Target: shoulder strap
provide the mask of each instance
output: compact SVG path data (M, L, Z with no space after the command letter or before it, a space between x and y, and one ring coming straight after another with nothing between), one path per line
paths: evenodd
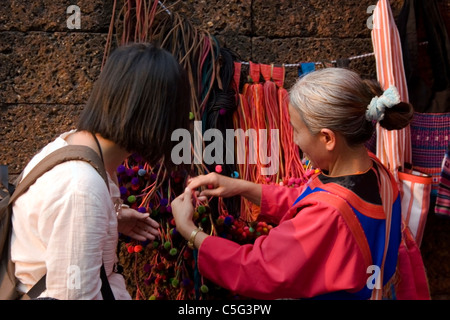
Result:
M10 187L10 185L8 181L9 176L8 173L8 167L5 165L0 165L0 184L6 189L7 189L10 194L12 193L9 187ZM0 196L3 198L5 198L8 194L3 191L1 187L0 190Z
M15 191L10 198L9 205L12 205L13 202L24 193L35 183L38 178L56 166L65 162L74 160L87 162L96 169L105 182L109 190L109 185L107 175L102 161L98 154L92 149L86 146L76 145L70 145L61 148L51 153L38 163L18 185ZM108 279L104 267L102 263L101 272L102 287L101 289L104 300L114 300L114 296L110 287ZM27 296L32 299L36 298L41 292L45 290L45 284L46 274L28 291Z
M109 188L109 186L105 168L98 154L92 149L86 146L76 145L70 145L61 148L53 152L47 156L36 165L18 185L9 202L11 204L19 197L28 190L30 186L34 184L38 178L56 166L67 161L76 160L88 162L95 168L102 177Z
M385 245L382 262L380 275L381 279L380 280L381 284L385 283L384 282L384 268L390 240L391 229L392 215L393 214L392 209L393 203L395 202L398 192L397 184L393 176L387 168L373 155L370 156L375 162L377 166L377 170L376 170L379 186L380 196L382 201L383 209L385 213L386 218ZM383 295L383 284L380 289L374 288L372 295L372 300L381 300Z

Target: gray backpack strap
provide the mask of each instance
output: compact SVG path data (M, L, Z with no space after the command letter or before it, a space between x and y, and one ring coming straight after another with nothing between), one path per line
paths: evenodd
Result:
M62 163L75 160L88 162L90 164L95 168L102 177L109 188L109 186L105 168L98 154L92 149L86 146L76 145L70 145L59 149L51 153L38 163L17 186L15 191L10 198L10 204L14 202L18 197L28 190L29 187L34 184L39 177L56 166Z
M87 162L96 169L103 179L109 189L108 179L104 165L99 155L92 149L86 146L76 145L70 145L61 148L53 152L40 161L17 186L15 191L10 198L9 205L12 205L14 201L29 189L36 181L40 177L45 173L49 171L56 166L68 161L83 161ZM46 289L46 274L26 293L24 299L35 299ZM109 289L109 282L105 284ZM107 277L106 280L102 278L102 282L107 281Z
M0 182L4 187L8 187L8 167L5 165L1 165L0 168Z
M14 186L11 184L9 182L8 166L4 165L0 165L0 184L10 193L8 194L12 194L14 190ZM7 193L2 190L2 188L0 188L0 195L2 199L7 197L8 195Z

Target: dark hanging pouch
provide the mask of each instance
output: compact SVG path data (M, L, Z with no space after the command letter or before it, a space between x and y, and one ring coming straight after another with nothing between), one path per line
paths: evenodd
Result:
M410 102L413 106L416 112L425 113L445 113L450 112L450 41L444 21L439 11L436 0L405 0L404 5L398 19L397 23L402 43L404 63Z

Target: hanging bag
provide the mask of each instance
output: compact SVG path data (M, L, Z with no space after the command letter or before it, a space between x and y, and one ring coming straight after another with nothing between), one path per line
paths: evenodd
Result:
M450 42L444 21L442 17L436 0L405 0L404 5L398 19L398 28L402 41L403 53L403 57L410 101L416 112L423 113L446 113L450 112Z
M402 241L400 245L398 258L397 269L398 278L395 287L395 291L396 299L401 300L431 300L427 276L420 250L408 226L404 226L402 230Z
M420 247L422 240L430 204L430 196L432 185L432 177L429 175L416 170L406 168L398 172L399 182L399 187L401 195L402 216L407 227L408 226L419 248Z

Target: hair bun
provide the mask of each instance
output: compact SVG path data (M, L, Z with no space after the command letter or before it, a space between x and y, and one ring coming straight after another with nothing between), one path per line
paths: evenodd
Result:
M384 119L386 109L391 108L397 105L401 102L400 97L398 90L395 86L390 86L381 96L377 96L373 98L370 104L368 105L366 113L366 119L369 121L375 121L379 122Z

